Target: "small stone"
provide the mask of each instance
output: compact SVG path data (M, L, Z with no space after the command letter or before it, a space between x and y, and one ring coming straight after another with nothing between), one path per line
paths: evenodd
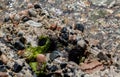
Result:
M50 71L52 72L54 72L59 69L58 68L56 65L52 65L54 66L51 66Z
M14 45L14 46L17 50L21 50L25 49L25 47L23 43L19 41L16 41Z
M66 33L67 32L67 28L65 27L64 26L61 30L61 33Z
M31 9L29 9L28 12L31 17L36 17L37 13L37 12Z
M9 15L5 15L4 20L2 21L7 22L10 20L10 16Z
M79 40L77 43L77 45L83 48L87 47L86 46L86 42L83 40Z
M17 13L14 17L14 21L20 21L20 17Z
M24 44L26 43L26 39L24 37L20 37L19 41Z
M8 60L9 59L5 56L7 55L2 54L1 57L2 60L4 64L7 64Z
M23 22L25 22L29 20L31 20L28 16L24 16L22 19Z
M65 68L67 65L67 63L61 63L60 65L61 69Z
M69 36L69 34L67 33L62 33L61 36L63 39L68 40Z
M42 24L40 23L35 22L35 21L30 20L26 22L26 24L34 27L42 27Z
M35 4L34 7L36 9L41 9L41 8L40 4Z
M81 24L79 23L75 25L75 27L76 29L82 31L80 32L84 32L84 26Z
M3 65L3 61L1 59L0 61L0 65Z
M36 58L37 62L42 63L46 62L46 56L42 54L38 54Z
M33 8L34 7L32 3L28 3L27 7L29 8Z
M52 61L58 57L62 56L60 55L62 54L58 51L53 51L50 55L50 60L52 60Z
M22 70L22 66L15 62L15 64L13 66L13 71L17 73L21 71Z
M57 26L56 24L52 24L50 27L51 30L56 30Z
M0 72L0 77L8 77L8 74L5 72Z
M7 68L4 66L0 66L0 72L7 72Z

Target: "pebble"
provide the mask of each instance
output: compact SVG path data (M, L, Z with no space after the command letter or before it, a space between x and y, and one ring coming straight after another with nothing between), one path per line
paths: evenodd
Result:
M9 15L5 15L4 20L2 21L7 22L10 20L10 16Z
M0 77L8 77L8 74L5 72L0 72Z
M34 8L37 9L41 9L41 5L39 4L34 4Z
M51 61L52 61L58 57L62 56L60 55L62 54L58 51L54 51L49 55L51 56L49 56Z
M31 17L36 17L37 13L37 12L31 9L29 9L28 12Z
M26 22L26 24L34 27L42 27L42 24L40 22L38 23L32 20L30 20Z
M83 25L79 23L77 23L76 25L75 23L75 27L77 30L81 30L79 31L84 32L84 25Z
M17 73L21 71L22 70L22 66L15 62L15 64L13 66L13 71Z
M61 69L65 68L67 65L67 63L61 63L60 65Z
M46 56L42 54L38 54L36 58L36 59L38 63L42 63L46 62Z
M87 47L86 46L86 42L83 40L79 40L78 42L77 40L77 45L83 48Z
M67 28L65 27L64 26L61 30L61 33L66 33L67 32Z
M55 65L54 65L50 67L50 71L52 72L56 72L54 71L58 70L58 67Z
M32 20L27 16L23 16L22 21L25 22L29 20Z
M14 46L17 50L21 50L25 49L25 47L23 43L19 41L16 41L14 45Z
M7 56L3 54L2 53L1 58L4 64L7 64L8 60Z

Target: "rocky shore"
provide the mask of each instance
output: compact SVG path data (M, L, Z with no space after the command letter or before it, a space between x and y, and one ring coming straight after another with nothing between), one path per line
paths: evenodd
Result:
M120 0L1 0L0 3L0 77L119 77L120 75Z

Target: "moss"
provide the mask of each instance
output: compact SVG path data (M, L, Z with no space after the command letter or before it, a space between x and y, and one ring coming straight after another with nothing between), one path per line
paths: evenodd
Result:
M50 45L50 39L48 37L44 36L40 36L39 39L39 41L41 41L42 39L42 42L44 38L46 40L44 44L45 45L41 45L37 44L39 45L37 47L33 47L31 46L27 48L26 49L24 54L25 55L23 56L29 60L34 60L32 59L36 58L37 54L43 53L47 53L45 52L49 49ZM38 42L39 44L40 42Z
M45 73L44 72L44 70L46 66L46 63L42 63L42 65L40 69L41 70L37 70L38 63L36 62L36 58L38 54L45 53L46 53L50 46L50 39L48 37L44 36L41 36L39 37L38 46L36 47L29 46L28 49L27 47L24 53L24 57L29 61L29 65L30 65L32 69L37 75Z

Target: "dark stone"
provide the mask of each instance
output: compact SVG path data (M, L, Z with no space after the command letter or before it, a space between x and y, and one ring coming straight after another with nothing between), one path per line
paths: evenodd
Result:
M17 63L16 62L13 66L13 71L17 73L21 71L22 70L22 66Z
M84 32L84 25L77 23L79 24L76 24L75 28L81 31L82 32Z
M4 64L2 60L0 60L0 65L3 65Z
M61 33L61 38L66 39L64 40L68 40L69 36L69 34L67 33Z
M34 7L36 9L41 9L41 8L40 4L35 4Z
M25 49L25 47L23 43L19 41L16 41L14 45L15 48L19 50L21 50Z
M17 33L18 37L22 37L23 35L23 33L21 32L19 32Z
M38 45L40 46L44 46L46 44L47 40L46 38L41 38L43 39L38 40Z
M5 16L3 21L6 22L7 22L11 19L10 18L9 16Z
M107 55L106 55L101 52L100 53L99 52L97 56L100 60L104 60L107 61L108 59Z
M64 77L71 77L66 73L65 72Z
M0 72L6 72L7 70L7 68L3 65L1 65L0 68Z
M28 16L24 16L22 19L23 22L25 22L29 20L31 20Z
M61 63L60 65L61 69L65 68L67 65L67 63Z
M26 39L23 37L22 37L18 40L22 43L25 44L26 43Z
M53 51L57 49L57 42L56 44L57 40L55 39L50 38L50 46L48 50L51 51Z
M65 27L64 26L61 30L61 33L66 33L67 32L67 28Z
M58 68L56 65L52 65L54 66L51 66L50 71L52 72L54 72L59 69Z
M2 51L0 51L0 57L2 55Z
M80 59L84 56L85 58L84 52L86 51L82 48L75 48L71 50L70 50L68 54L68 57L69 61L72 61L78 64L79 64Z
M58 57L62 56L60 55L62 54L58 51L53 51L50 55L50 60L52 61Z

